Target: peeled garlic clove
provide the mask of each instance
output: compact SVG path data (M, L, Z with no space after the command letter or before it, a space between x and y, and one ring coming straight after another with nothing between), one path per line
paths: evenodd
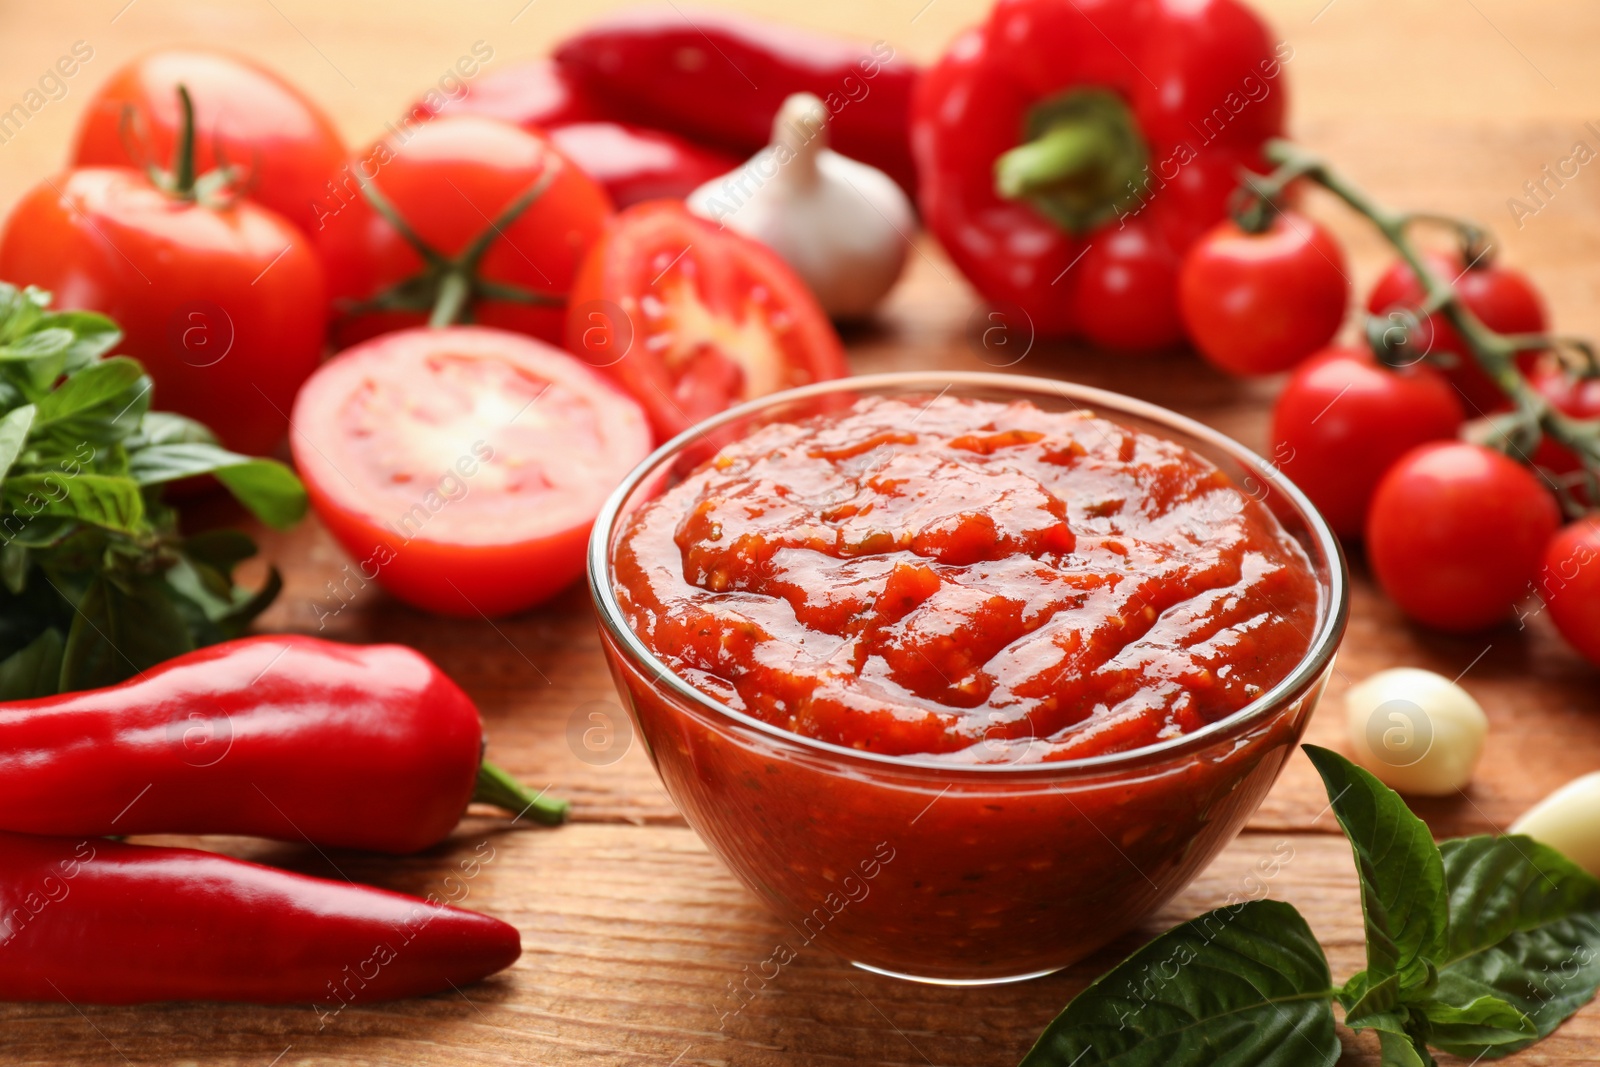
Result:
M803 93L789 96L775 118L772 143L738 169L697 188L686 200L691 211L766 244L789 264L829 314L836 318L859 318L870 312L895 284L903 269L915 220L911 204L899 186L883 172L827 149L829 111L818 97Z
M1593 772L1566 784L1535 805L1511 826L1509 833L1526 835L1561 852L1592 875L1600 879L1600 772Z
M1455 793L1470 781L1487 733L1488 721L1480 705L1461 687L1434 672L1413 668L1397 668L1380 672L1349 688L1345 696L1347 726L1356 761L1388 786L1404 794L1438 796Z

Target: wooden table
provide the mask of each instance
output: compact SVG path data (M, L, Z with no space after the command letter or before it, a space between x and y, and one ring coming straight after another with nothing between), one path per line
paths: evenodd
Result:
M526 953L512 971L459 994L349 1010L320 1028L313 1011L185 1004L133 1009L41 1005L0 1007L0 1060L11 1063L463 1064L1012 1065L1070 996L1151 933L1245 891L1262 857L1292 855L1265 890L1300 907L1327 947L1338 979L1360 966L1360 915L1351 860L1308 762L1297 757L1247 830L1206 873L1139 931L1064 974L1018 986L964 990L917 986L864 974L817 950L803 954L737 1015L728 991L785 933L683 825L636 743L598 761L568 742L571 728L594 710L618 715L584 591L576 587L547 609L497 623L431 619L344 579L342 553L315 522L262 540L288 585L261 625L355 641L404 641L432 656L480 702L497 759L515 773L574 801L574 822L561 830L517 829L471 817L448 844L401 862L229 839L207 846L419 894L438 889L485 840L494 858L465 883L465 903L517 924ZM1549 0L1275 0L1267 13L1295 53L1289 65L1294 133L1385 200L1473 217L1498 230L1505 255L1535 276L1562 331L1600 336L1600 173L1585 169L1519 229L1506 202L1580 139L1600 143L1582 124L1600 117L1600 7ZM188 0L69 0L7 9L0 45L0 109L17 100L74 40L88 41L95 57L0 150L0 203L8 204L63 160L77 113L94 86L138 50L183 40L238 48L278 68L328 105L355 144L369 138L479 39L495 49L491 68L539 51L607 4L531 0L367 4L274 0L200 6ZM1461 678L1491 717L1491 746L1477 780L1462 797L1416 805L1439 836L1499 830L1552 787L1600 766L1600 676L1561 646L1544 619L1461 639L1409 627L1356 568L1355 610L1328 699L1311 724L1310 740L1341 747L1341 694L1349 683L1385 666L1418 665ZM1201 419L1259 447L1276 381L1241 383L1210 372L1186 354L1137 361L1039 345L1014 369L1127 391ZM965 337L973 294L932 243L924 240L876 328L850 338L855 369L985 368ZM927 59L986 7L982 0L813 0L805 6L746 0L740 6L879 39ZM1511 1063L1600 1063L1600 1009L1592 1005L1551 1039ZM1329 203L1311 205L1346 239L1363 290L1386 260L1375 239ZM1376 1064L1372 1043L1345 1033L1348 1064Z

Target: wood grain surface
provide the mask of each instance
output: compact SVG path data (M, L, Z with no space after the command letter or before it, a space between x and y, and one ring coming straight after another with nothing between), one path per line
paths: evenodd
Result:
M0 1062L22 1064L455 1064L1014 1065L1058 1008L1148 934L1250 891L1295 903L1325 943L1338 979L1360 966L1361 919L1351 861L1308 762L1297 757L1246 831L1205 874L1138 931L1063 974L1017 986L963 990L919 986L868 975L818 951L803 953L747 1003L728 994L768 954L785 929L711 857L682 822L618 713L583 589L575 588L545 609L509 620L452 622L426 617L346 578L344 555L314 520L287 534L263 533L264 554L285 570L287 589L261 625L355 641L403 641L434 657L482 706L496 760L526 780L573 799L575 823L557 830L512 828L474 816L447 845L402 861L229 839L205 846L416 893L460 885L460 862L487 840L495 858L464 883L464 903L517 924L526 953L511 971L458 994L350 1010L326 1020L311 1011L188 1004L138 1008L0 1005ZM1294 133L1386 201L1473 217L1497 231L1498 251L1536 279L1562 332L1600 336L1600 171L1583 170L1518 227L1506 204L1600 120L1600 7L1552 0L1278 0L1261 6L1295 55L1288 65ZM155 45L193 41L238 49L274 66L327 104L354 145L370 139L478 40L494 48L490 69L534 54L611 4L571 0L351 3L324 0L68 0L0 9L0 111L16 100L78 39L94 47L94 59L0 148L0 206L61 166L85 98L118 64ZM1410 626L1370 587L1356 558L1354 612L1333 683L1308 739L1343 748L1341 695L1349 683L1390 665L1419 665L1462 679L1491 717L1489 750L1477 780L1459 797L1415 805L1439 836L1501 829L1549 789L1600 766L1600 677L1561 645L1543 618L1470 637L1445 637ZM1011 369L1108 387L1173 407L1259 448L1278 380L1242 383L1211 372L1183 353L1134 360L1039 344ZM968 341L973 294L931 241L920 240L908 275L874 326L848 337L854 369L986 369L985 352ZM803 5L747 0L736 5L794 22L886 41L925 60L983 12L983 0L815 0ZM1551 1039L1507 1063L1600 1064L1600 1008L1591 1005ZM1387 260L1374 237L1328 202L1311 201L1351 250L1353 283L1363 292ZM568 739L592 711L614 716L613 750L595 755ZM1348 1064L1376 1064L1371 1044L1344 1031ZM1263 856L1292 855L1264 886L1249 879Z

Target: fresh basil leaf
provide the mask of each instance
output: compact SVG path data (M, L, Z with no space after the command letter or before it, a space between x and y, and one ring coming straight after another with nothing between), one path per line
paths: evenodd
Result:
M1300 914L1289 904L1261 899L1223 908L1168 930L1087 988L1054 1020L1022 1062L1022 1067L1205 1067L1220 1063L1273 1067L1327 1067L1337 1062L1341 1049L1333 1024L1331 979L1323 952Z
M30 404L14 408L0 418L0 480L4 479L20 454L27 441L36 413L35 406Z
M73 519L125 533L140 533L145 514L144 501L137 483L130 478L88 473L72 477L62 474L25 474L7 479L0 494L14 517L26 517L31 521L43 516Z
M1530 1017L1497 996L1485 995L1463 1006L1457 1006L1437 1000L1426 1001L1417 1008L1427 1021L1430 1043L1439 1048L1467 1048L1482 1049L1502 1045L1521 1045L1537 1037L1535 1026Z
M0 700L7 701L22 700L51 695L57 692L64 645L61 633L53 628L46 628L31 643L0 662Z
M74 339L66 354L65 370L70 373L94 363L112 351L121 341L123 333L116 323L107 316L92 311L72 310L47 314L38 321L45 328L65 328L73 334Z
M1378 1030L1380 1045L1380 1062L1383 1067L1435 1067L1436 1062L1421 1039L1414 1035L1403 1033L1395 1033L1388 1030Z
M1547 1035L1591 999L1600 985L1600 882L1556 851L1525 836L1475 836L1441 843L1449 895L1451 921L1447 955L1441 962L1434 1001L1464 1009L1486 997L1496 998L1530 1019L1533 1036L1514 1041L1458 1040L1448 1033L1435 1040L1436 1047L1466 1058L1493 1058L1514 1052Z
M1448 917L1443 862L1427 826L1413 814L1398 795L1367 772L1331 750L1307 744L1303 747L1324 781L1335 814L1352 845L1359 875L1367 939L1367 972L1377 981L1399 974L1401 991L1428 980L1427 961L1439 958L1444 950Z
M26 546L13 542L0 546L0 580L7 591L14 595L20 595L26 586L31 560L29 550Z
M185 443L217 444L218 440L214 433L203 424L194 419L168 412L150 411L145 414L138 432L124 441L130 451L154 445Z
M176 443L150 446L133 452L129 458L129 473L142 485L151 485L211 473L245 506L261 520L277 528L286 528L304 516L308 503L304 487L289 468L273 460L248 457L211 444L197 443Z
M39 400L37 420L40 426L47 426L69 418L103 410L115 419L118 403L126 401L130 390L139 390L148 394L149 383L139 362L127 357L115 357L85 368L65 380L53 391Z
M239 564L257 555L257 547L253 539L242 531L230 528L221 528L202 532L185 539L182 544L182 552L193 560L215 570L231 582L232 571Z
M1400 975L1394 974L1388 975L1376 983L1371 983L1369 971L1362 971L1345 984L1339 998L1345 1009L1347 1026L1357 1029L1377 1027L1380 1023L1368 1021L1402 1009Z
M67 352L77 339L72 330L61 327L38 329L7 344L0 345L0 362L25 362L59 355Z
M68 635L61 666L60 688L65 692L113 685L195 647L187 626L169 596L165 582L145 576L132 581L127 591L105 578L96 579L76 605L77 611Z

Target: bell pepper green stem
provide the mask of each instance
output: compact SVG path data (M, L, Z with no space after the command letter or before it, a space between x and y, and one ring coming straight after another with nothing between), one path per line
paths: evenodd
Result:
M546 825L558 825L565 821L569 806L567 801L545 796L543 791L533 792L505 771L489 761L484 761L480 767L472 800L498 807L515 814L517 818L527 817Z
M1043 137L1021 144L1001 155L995 162L996 189L1001 197L1017 199L1049 189L1087 170L1105 165L1109 158L1109 146L1102 130L1091 124L1066 121L1054 125Z

